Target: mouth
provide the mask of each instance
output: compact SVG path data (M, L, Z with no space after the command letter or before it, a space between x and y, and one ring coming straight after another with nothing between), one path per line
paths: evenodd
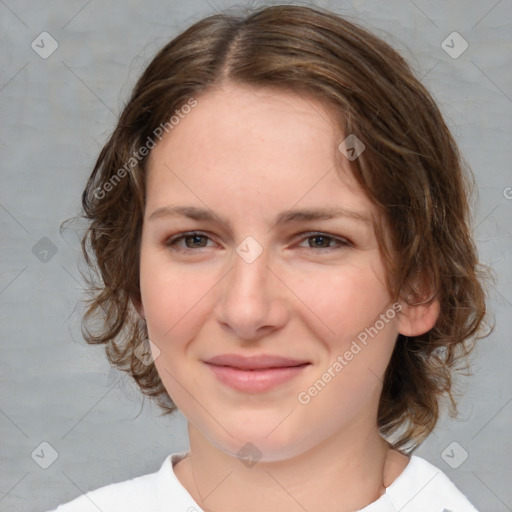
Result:
M204 361L220 382L238 391L249 393L259 393L268 391L289 381L303 372L305 368L311 364L309 361L270 355L263 355L248 357L241 356L234 354L224 354Z

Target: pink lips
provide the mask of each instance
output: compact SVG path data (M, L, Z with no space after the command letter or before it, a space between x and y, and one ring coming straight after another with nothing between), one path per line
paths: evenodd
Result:
M241 356L234 354L225 354L209 359L205 362L221 382L239 391L251 393L264 392L288 381L303 371L310 363L306 361L268 355L263 355L248 357Z

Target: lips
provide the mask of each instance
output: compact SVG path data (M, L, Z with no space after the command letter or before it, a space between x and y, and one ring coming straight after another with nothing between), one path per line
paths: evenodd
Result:
M262 355L246 357L234 354L227 354L223 355L219 355L207 360L206 363L218 366L225 366L245 370L259 370L275 368L287 368L300 366L310 363L307 361L288 358L270 355Z
M272 355L262 355L246 357L235 354L227 354L214 357L204 361L220 382L238 391L249 393L259 393L271 390L287 382L302 373L306 367L311 363L307 361Z

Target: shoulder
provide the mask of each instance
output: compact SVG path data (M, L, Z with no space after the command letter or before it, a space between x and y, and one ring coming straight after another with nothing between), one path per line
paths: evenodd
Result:
M392 501L394 507L402 512L477 512L466 497L447 476L444 472L424 459L413 455L404 470L386 490L386 493Z
M157 487L157 477L158 473L152 473L121 482L108 485L86 493L75 499L58 507L54 512L98 512L98 509L105 512L142 510L157 511L155 499Z
M172 467L173 461L178 460L183 454L174 454L167 457L158 471L121 482L108 485L89 492L71 501L60 506L52 512L96 512L100 511L105 512L139 512L143 510L149 512L159 512L162 508L162 483L166 487L166 491L172 492L173 486L177 483L172 478L174 474Z

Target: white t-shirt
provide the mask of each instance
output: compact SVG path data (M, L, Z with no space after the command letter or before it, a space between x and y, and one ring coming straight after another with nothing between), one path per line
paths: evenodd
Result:
M203 512L176 477L173 466L187 454L183 452L167 456L159 471L122 482L109 485L87 493L72 501L59 506L54 512L140 512ZM443 472L420 457L412 455L405 469L378 500L363 508L359 512L477 512L467 499L455 486Z

